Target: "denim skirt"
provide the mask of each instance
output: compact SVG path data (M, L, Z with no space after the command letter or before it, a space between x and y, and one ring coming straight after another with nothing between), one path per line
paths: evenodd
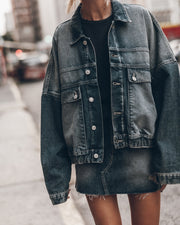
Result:
M145 193L157 191L161 187L160 184L155 182L150 178L153 172L153 157L155 149L151 148L139 148L133 149L129 148L119 149L114 149L112 142L105 145L104 154L104 159L103 163L93 163L77 164L75 165L76 173L76 180L75 187L78 193L83 193L89 195L104 195L132 193L136 194L139 193Z

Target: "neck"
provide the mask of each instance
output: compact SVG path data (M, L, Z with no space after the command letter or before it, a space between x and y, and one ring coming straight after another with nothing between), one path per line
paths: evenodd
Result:
M83 19L90 20L101 20L106 18L110 16L111 14L111 9L112 11L111 4L111 0L108 0L108 4L107 5L106 0L82 0L81 15Z

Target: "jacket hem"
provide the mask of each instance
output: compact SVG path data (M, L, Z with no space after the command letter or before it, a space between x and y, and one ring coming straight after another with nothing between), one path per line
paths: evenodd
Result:
M68 197L69 189L67 189L67 190L63 192L59 192L51 194L49 194L49 196L53 205L61 204L62 203L66 202Z
M118 138L117 133L115 138L114 136L114 145L115 149L119 149L127 147L132 148L150 148L154 147L155 143L155 142L154 138L141 137L133 139L129 139L127 135L123 137L123 139L119 139L122 138L122 135L119 137Z
M157 173L157 178L159 182L159 183L164 184L176 184L180 183L180 173L176 173L177 172L173 173Z
M104 158L104 150L102 149L90 149L86 155L81 155L77 156L71 155L70 157L71 159L71 163L76 164L91 163L102 163Z

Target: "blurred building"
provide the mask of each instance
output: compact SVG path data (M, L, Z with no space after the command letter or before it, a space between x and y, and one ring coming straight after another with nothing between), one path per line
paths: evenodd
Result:
M140 4L141 5L146 6L147 2L147 0L122 0L119 2L130 4Z
M180 0L149 0L149 5L150 9L157 19L162 25L173 24L180 24Z
M121 2L129 4L139 4L144 6L149 9L156 18L162 25L173 24L180 24L180 0L120 0Z
M70 15L67 15L66 12L66 6L67 0L38 0L40 16L40 18L42 29L42 36L45 37L48 35L50 35L52 36L57 25L70 17Z
M41 35L41 30L39 17L39 13L38 4L37 0L11 0L12 4L12 8L14 17L15 24L16 36L17 41L30 42L36 42L40 40L41 40L42 36Z
M67 0L37 0L39 5L40 21L42 29L42 34L43 38L48 36L48 34L52 36L57 25L67 19L71 17L73 12L72 13L67 15L66 12L66 8ZM162 26L179 24L180 22L180 0L119 0L120 2L130 4L139 4L147 8L148 8L161 24Z
M5 63L5 59L3 49L0 43L0 85L1 85L7 76L6 66Z
M16 33L14 19L13 14L12 12L8 12L4 14L5 16L5 23L6 35L10 35L10 37L14 40L18 39L17 38L17 34Z
M13 14L12 12L8 12L6 13L5 14L5 20L6 32L10 32L10 33L14 31L15 27L14 21Z

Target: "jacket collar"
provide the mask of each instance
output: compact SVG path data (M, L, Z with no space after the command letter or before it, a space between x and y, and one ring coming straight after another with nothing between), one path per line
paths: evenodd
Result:
M80 3L74 13L71 19L71 23L72 39L71 45L75 44L80 38L85 37L85 35L83 32L81 22L81 18L80 11L82 4L83 3ZM112 8L112 12L114 21L128 22L132 22L123 4L122 4L117 0L111 0Z

